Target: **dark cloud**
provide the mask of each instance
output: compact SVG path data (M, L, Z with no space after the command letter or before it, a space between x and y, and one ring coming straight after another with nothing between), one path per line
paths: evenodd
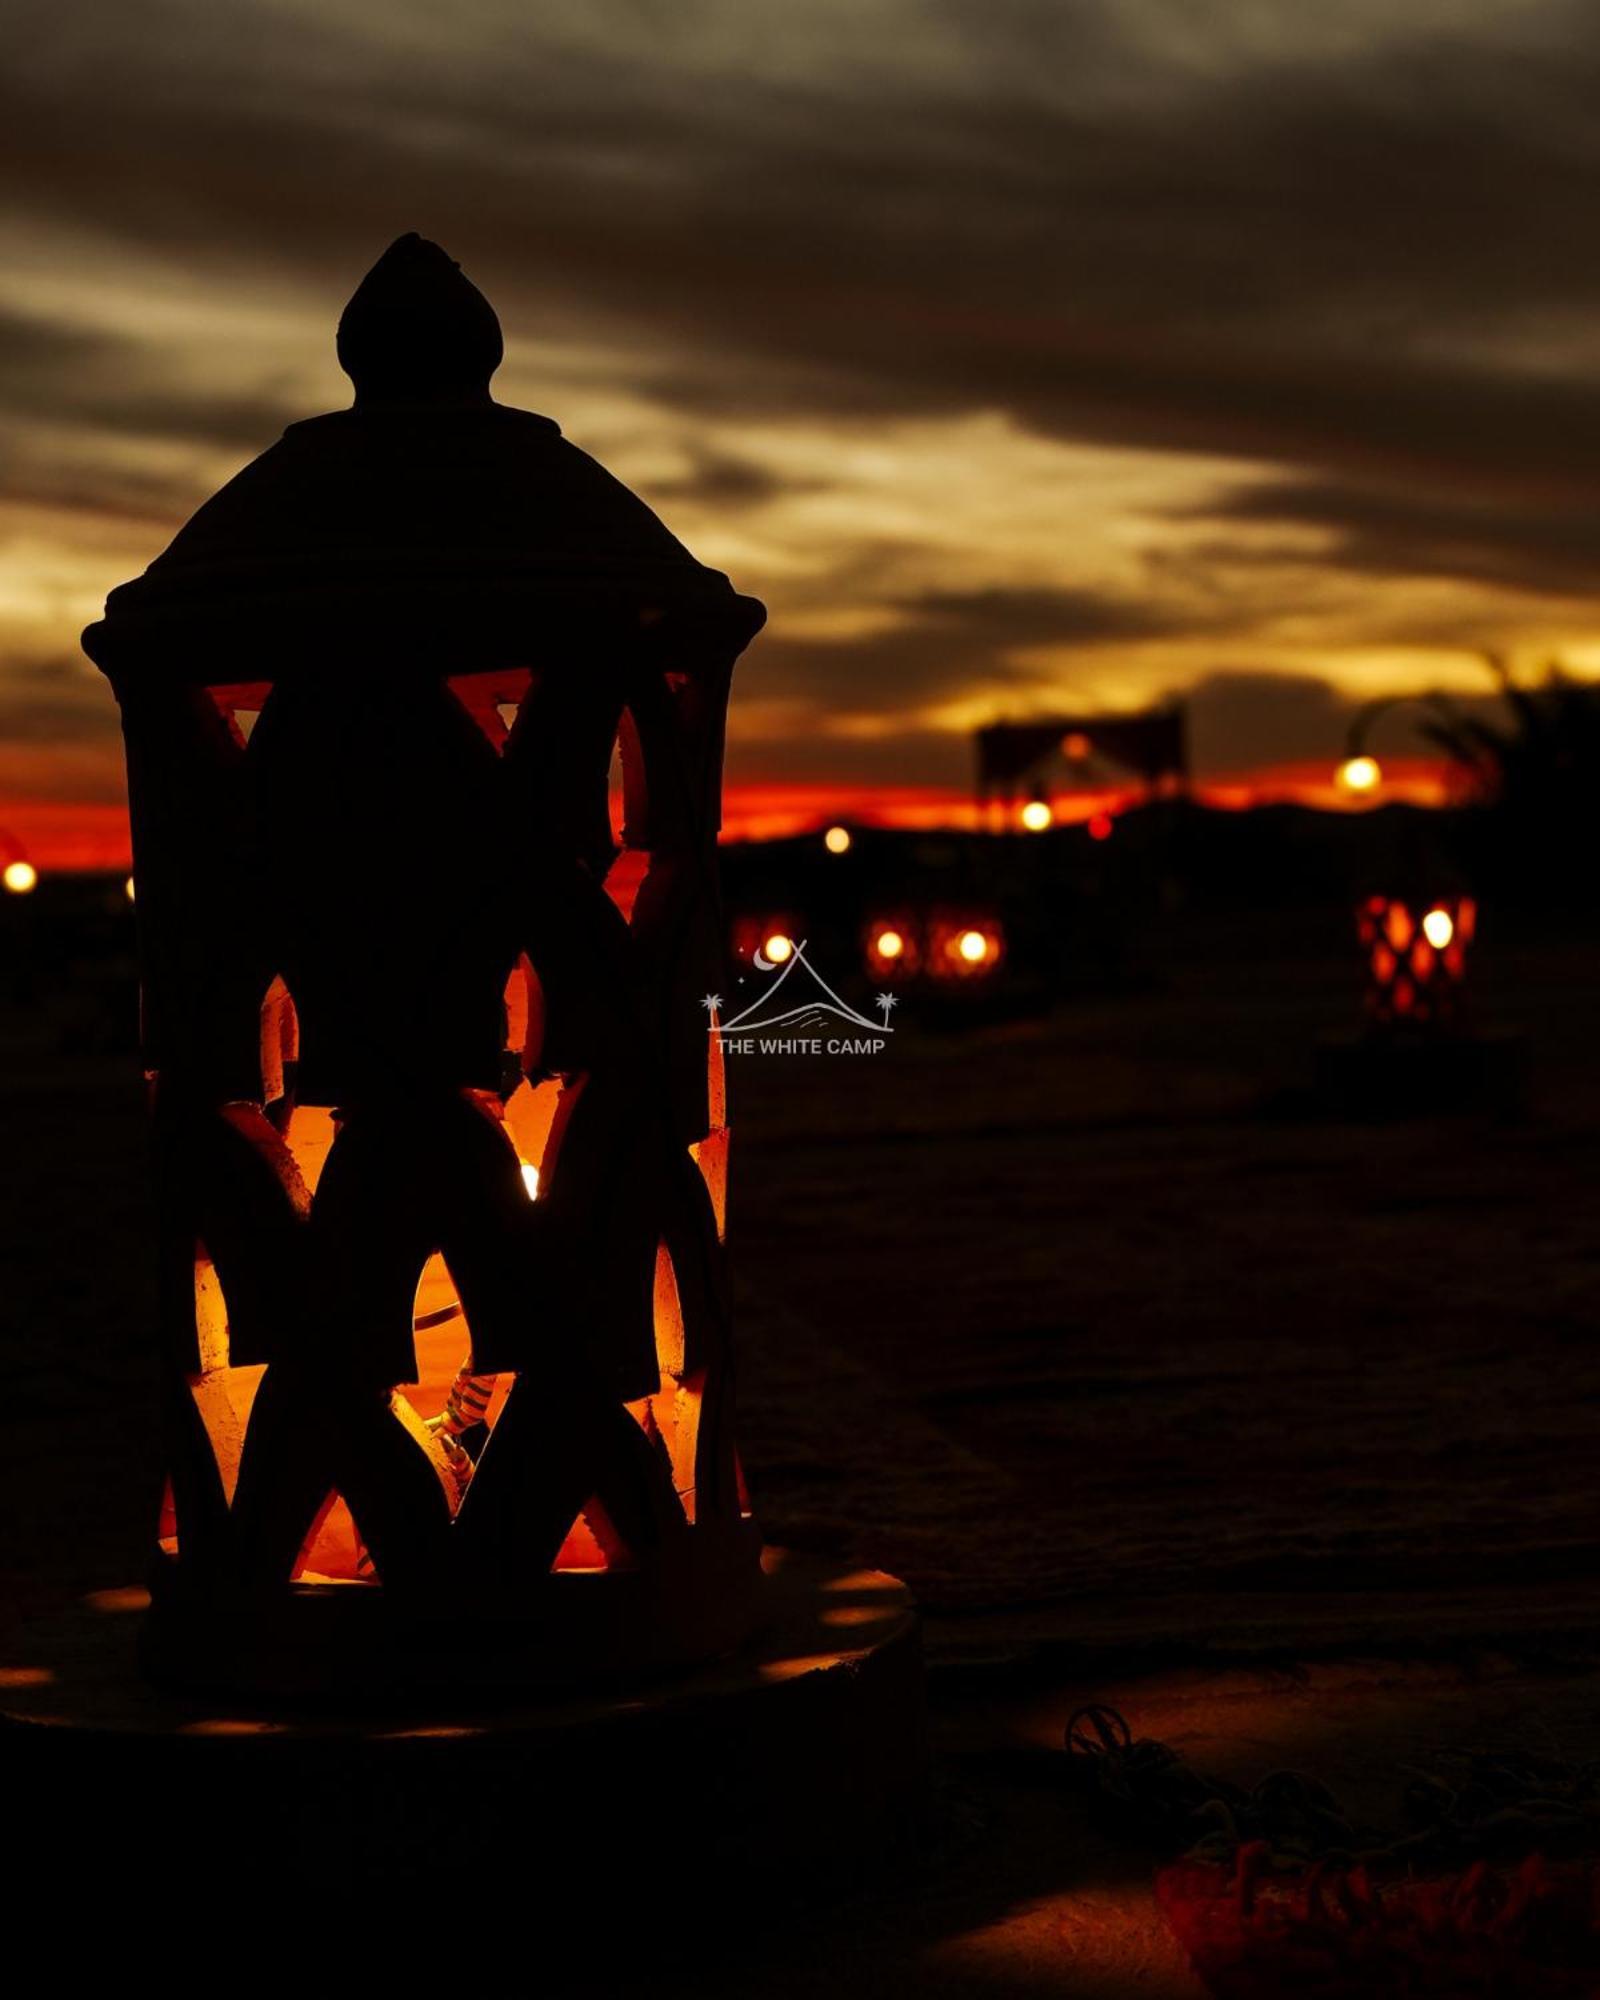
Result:
M653 505L684 501L734 512L782 497L824 490L823 481L789 479L752 459L731 453L691 449L688 469L672 477L641 482Z
M1319 760L1331 767L1339 756L1355 706L1325 681L1309 676L1220 669L1203 676L1185 692L1190 718L1191 753L1200 769L1241 772L1274 762Z
M99 750L120 752L120 724L117 708L106 681L81 659L62 654L37 655L12 651L7 656L7 670L0 682L0 741L10 745L70 741Z
M966 736L908 725L877 735L852 737L820 734L814 730L797 730L778 735L730 740L727 769L732 783L883 786L886 797L909 780L932 787L968 788L974 781L974 752Z
M1213 774L1245 774L1276 765L1303 764L1332 775L1362 701L1315 676L1219 666L1177 690L1188 707L1191 753L1198 771ZM973 753L967 736L921 728L914 723L876 733L844 736L792 729L735 739L730 747L730 774L736 778L893 783L912 771L926 783L963 786L973 779ZM848 723L854 716L853 695L867 673L891 674L905 665L900 644L864 641L842 647L804 646L763 639L741 669L742 695L768 694L765 657L769 645L778 654L781 677L797 698L808 698L821 716ZM1374 730L1373 747L1382 755L1437 756L1437 749L1422 731L1428 715L1420 705L1404 704L1385 714ZM1506 713L1486 665L1482 695L1452 691L1449 699L1461 712L1504 723ZM1013 684L1020 712L1038 698L1043 689L1018 677ZM1051 680L1050 691L1064 707L1072 702L1071 670ZM919 693L938 691L919 681Z
M6 501L88 514L109 514L174 528L209 494L205 454L227 451L242 460L269 444L296 415L303 415L288 392L275 396L270 381L245 394L219 387L204 365L185 371L185 354L171 355L149 341L81 326L62 318L46 318L0 309L0 445L3 449L3 494ZM115 447L141 441L162 449L138 456Z
M1208 501L1204 511L1187 517L1222 523L1318 529L1330 538L1328 559L1344 569L1382 577L1445 577L1552 595L1594 596L1600 588L1600 498L1564 506L1491 499L1478 495L1375 487L1332 480L1251 482ZM1250 560L1252 545L1226 542L1229 560ZM1256 561L1277 561L1279 554L1270 544L1253 548Z
M885 717L986 688L1003 695L1070 683L1070 667L1058 664L1047 673L1016 659L1018 652L1043 647L1066 649L1119 638L1142 637L1175 630L1175 615L1137 602L1079 589L1029 589L926 593L894 602L892 625L845 639L795 638L778 629L762 636L741 674L742 692L759 697L800 700L816 706L824 718Z
M62 319L42 319L0 309L0 417L38 417L102 432L259 449L303 410L295 410L289 398L260 393L244 396L219 393L213 382L183 378L174 368L172 358L147 342L84 328Z
M952 591L928 591L898 603L921 638L937 632L983 649L993 657L1008 649L1142 637L1192 628L1189 617L1145 599L1112 596L1087 589L1031 587Z
M1229 27L1249 10L1215 9L1216 61L1177 65L1119 27L1153 10L945 0L926 55L894 38L918 32L915 11L868 8L828 57L787 77L703 38L673 61L641 14L635 41L550 33L482 0L452 12L449 39L419 35L413 10L207 11L170 1L131 15L101 4L27 13L0 91L0 156L34 221L102 229L248 284L252 265L340 289L396 228L431 228L469 258L524 332L584 322L653 342L661 381L719 407L1007 408L1053 433L1333 463L1441 469L1490 489L1581 485L1600 452L1600 398L1587 360L1530 367L1541 312L1588 315L1600 310L1600 260L1592 255L1600 180L1600 19L1562 1L1520 10L1517 26L1442 28L1426 8L1414 33L1375 32L1326 54L1294 44L1240 58Z
M1204 675L1182 691L1189 710L1191 751L1198 769L1211 772L1247 772L1277 763L1320 764L1329 775L1343 753L1351 723L1364 704L1314 676L1222 668ZM1380 754L1437 755L1437 749L1423 732L1429 716L1422 706L1408 703L1395 707L1374 724L1371 747ZM1452 691L1448 699L1461 714L1506 722L1506 709L1493 689L1486 662L1482 695Z

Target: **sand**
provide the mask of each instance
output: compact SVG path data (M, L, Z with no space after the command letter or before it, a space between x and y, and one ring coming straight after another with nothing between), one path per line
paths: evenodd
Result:
M1600 1348L1593 1339L1600 1247L1588 1196L1600 1168L1600 1056L1590 1025L1600 945L1488 935L1479 950L1479 1016L1527 1031L1531 1081L1525 1116L1345 1124L1321 1114L1308 1091L1315 1039L1353 1021L1353 971L1341 937L1285 919L1176 927L1156 985L965 1034L928 1032L903 1008L891 1049L876 1058L751 1059L736 1069L733 1233L743 1341L743 1436L754 1496L770 1538L891 1569L910 1580L925 1610L942 1791L927 1846L852 1897L744 1939L727 1962L699 1964L686 1990L737 1993L1192 1993L1197 1990L1153 1909L1146 1856L1107 1838L1058 1787L1052 1734L1080 1694L1100 1694L1243 1777L1289 1760L1384 1797L1408 1746L1528 1730L1555 1705L1572 1749L1600 1750L1588 1635L1600 1626L1592 1481ZM156 1481L141 1087L129 1052L62 1053L50 1026L13 1009L0 1023L0 1096L7 1139L1 1468L10 1613L139 1574ZM639 1990L673 1987L665 1963Z

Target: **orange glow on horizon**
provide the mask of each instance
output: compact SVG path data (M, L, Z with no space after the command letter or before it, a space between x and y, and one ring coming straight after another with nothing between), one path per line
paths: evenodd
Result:
M1379 806L1397 803L1435 809L1457 801L1459 794L1450 766L1442 760L1419 757L1395 757L1384 760L1378 792L1351 792L1327 763L1304 761L1265 766L1254 771L1223 775L1197 783L1191 788L1196 802L1220 810L1246 810L1261 806L1289 805L1343 813L1369 811Z
M128 875L132 864L131 839L126 808L122 803L22 800L0 801L0 851L23 849L42 873L52 874L101 872Z
M821 835L842 822L899 830L983 830L994 821L961 786L839 784L733 781L726 790L723 837L727 842ZM1393 802L1436 808L1454 797L1447 767L1438 759L1385 758L1378 794L1352 794L1324 761L1284 763L1199 779L1189 788L1197 804L1234 812L1262 805L1289 805L1346 812ZM14 859L22 849L43 874L106 873L127 876L133 859L126 808L120 803L0 798L0 840L9 844ZM1055 825L1080 826L1100 814L1115 816L1144 802L1140 787L1081 787L1055 795L1048 803Z
M861 825L901 831L954 830L983 831L1003 824L1015 827L1029 803L1047 805L1051 823L1064 828L1113 819L1146 803L1144 789L1136 784L1075 788L1054 794L1048 802L1028 802L1004 819L959 787L730 783L725 800L724 839L728 841L779 839L821 832L844 818ZM1322 759L1282 763L1194 780L1188 789L1196 804L1222 811L1291 805L1322 811L1365 811L1391 803L1436 809L1457 799L1449 767L1442 760L1396 756L1385 760L1377 794L1351 792Z

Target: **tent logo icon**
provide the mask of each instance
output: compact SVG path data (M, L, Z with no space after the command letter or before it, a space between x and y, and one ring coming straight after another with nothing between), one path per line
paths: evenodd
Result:
M805 941L796 939L780 970L757 953L756 964L777 973L754 1000L727 1020L720 1020L721 995L707 993L701 1002L709 1017L709 1031L725 1048L744 1053L876 1053L892 1030L889 1018L898 1001L893 993L880 993L874 1002L882 1017L876 1021L852 1007L827 982L808 958Z

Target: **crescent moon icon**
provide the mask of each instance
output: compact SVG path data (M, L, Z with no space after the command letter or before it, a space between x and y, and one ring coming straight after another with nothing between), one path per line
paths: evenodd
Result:
M778 968L776 964L766 958L761 948L757 947L753 953L753 965L764 972L769 972Z

